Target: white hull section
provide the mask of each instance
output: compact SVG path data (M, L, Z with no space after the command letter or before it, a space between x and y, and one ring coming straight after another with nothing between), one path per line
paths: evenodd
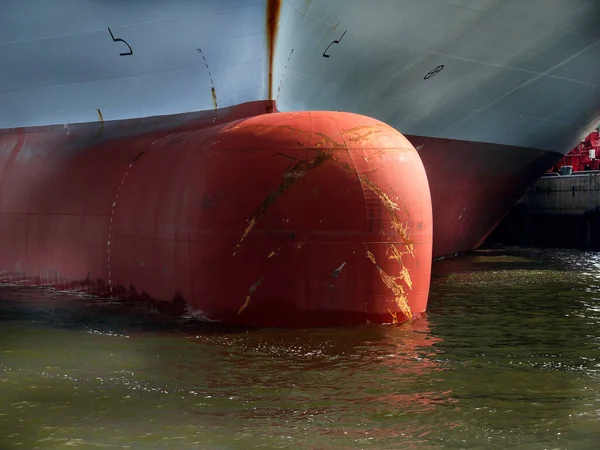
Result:
M372 116L408 135L444 138L527 147L565 153L600 120L600 0L282 0L275 43L274 65L270 67L266 0L3 0L0 4L0 128L8 128L134 118L219 108L254 100L276 98L279 110L342 110Z

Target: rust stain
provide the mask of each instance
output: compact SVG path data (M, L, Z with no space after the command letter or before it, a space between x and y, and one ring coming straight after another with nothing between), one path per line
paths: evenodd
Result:
M268 258L272 258L274 256L278 256L279 254L279 253L283 247L283 246L279 245L277 249L271 252L268 256Z
M361 183L363 184L373 191L380 199L384 206L388 211L391 217L391 224L392 226L402 239L410 255L414 257L413 248L414 242L409 239L408 230L408 224L400 221L397 212L400 208L395 202L390 199L388 195L384 192L363 174L359 176ZM403 209L407 212L406 208Z
M397 324L398 322L397 316L397 312L392 312L389 308L388 311L392 317L392 322L393 324Z
M266 31L268 59L268 99L273 101L273 80L274 64L276 40L278 31L278 23L281 10L281 0L267 0L267 22L266 20L267 27Z
M320 132L314 133L314 134L322 139L318 142L314 146L317 148L321 147L321 145L326 144L330 144L331 147L336 148L346 148L345 144L335 141L332 137Z
M367 256L373 263L378 271L383 282L392 292L395 298L395 302L400 310L408 319L412 319L412 312L408 303L407 297L407 293L403 285L396 282L399 280L404 281L404 277L402 276L395 277L388 274L377 264L375 257L368 249L366 257Z
M277 96L276 100L278 102L281 91L283 83L287 69L288 66L293 53L294 49L292 48L289 56L285 66L284 66L281 78L277 92Z
M380 129L372 129L363 133L359 133L359 131L345 132L346 137L346 141L349 142L356 143L367 139L373 136L382 134L384 130Z
M402 256L410 252L399 252L394 244L390 244L390 247L386 251L386 255L391 252L388 257L389 258L397 261L401 268L398 278L399 278L405 283L409 290L412 290L412 281L409 270L404 264L402 260Z
M238 311L237 315L239 316L246 308L249 304L251 297L256 290L258 286L263 282L264 277L262 277L258 280L249 288L247 296L245 297L245 301Z
M104 120L103 115L100 109L97 109L97 113L99 118L100 124L100 128L98 132L96 137L100 137L103 131L104 125Z
M216 109L218 108L217 103L217 98L216 91L214 86L211 87L211 92L213 103L214 108Z
M318 152L312 160L308 161L299 161L284 172L281 183L263 202L255 211L251 217L247 221L248 224L237 245L235 246L233 255L234 257L248 235L252 230L258 221L266 212L270 205L274 203L276 199L294 185L297 180L304 177L308 171L317 167L332 157L329 153L322 152Z

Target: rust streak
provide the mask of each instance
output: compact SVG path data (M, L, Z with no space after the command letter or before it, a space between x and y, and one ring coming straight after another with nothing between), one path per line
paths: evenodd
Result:
M211 92L213 103L214 108L217 109L218 107L217 102L217 98L216 91L214 87L215 86L211 87Z
M359 176L361 183L366 186L378 195L383 204L388 211L391 217L391 224L392 226L402 239L410 255L414 257L413 248L414 242L409 239L408 230L408 224L400 221L397 212L400 209L397 204L390 199L388 195L384 192L363 174Z
M412 319L412 312L408 303L406 290L402 285L397 282L397 280L404 280L404 277L394 277L386 273L377 263L374 255L367 249L367 256L373 263L378 271L383 282L392 292L395 298L395 302L400 310L408 319Z
M266 31L268 59L268 99L273 101L273 78L275 54L276 41L278 30L278 24L281 7L281 0L267 0L267 27Z
M312 160L308 161L299 161L284 172L281 183L263 202L255 211L251 217L247 221L248 224L237 245L235 246L233 255L234 257L248 235L252 230L258 221L265 213L270 205L274 203L277 198L285 192L299 179L304 177L309 170L313 169L331 158L330 153L318 152Z
M318 142L314 145L318 148L322 146L320 145L327 144L325 143L330 144L331 147L336 148L346 148L346 146L342 143L340 143L336 141L331 137L320 132L314 133L314 134L322 139Z
M399 252L394 244L390 244L390 247L386 250L386 254L391 253L388 257L389 258L397 261L401 268L398 278L402 279L410 291L412 289L412 281L409 270L404 264L402 260L402 256L410 252Z
M100 109L97 109L97 113L99 118L100 123L100 127L96 137L100 137L103 131L104 125L104 120L103 115Z

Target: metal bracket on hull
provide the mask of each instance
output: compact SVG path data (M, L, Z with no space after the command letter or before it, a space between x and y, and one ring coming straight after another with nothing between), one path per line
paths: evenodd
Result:
M108 30L110 34L113 41L116 42L123 42L129 48L129 52L121 53L119 53L121 57L122 56L128 56L133 54L133 51L130 45L123 39L119 38L115 38L109 26L108 29Z
M327 47L323 53L323 57L328 58L331 56L327 54L326 53L330 47L334 44L339 44L342 39L346 33L347 31L346 29L338 40L335 40Z

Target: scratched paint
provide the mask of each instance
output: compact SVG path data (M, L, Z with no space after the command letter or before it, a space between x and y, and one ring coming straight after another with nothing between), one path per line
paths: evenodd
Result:
M383 282L394 294L396 304L403 314L409 319L413 318L412 312L407 300L407 293L405 289L401 284L397 283L397 280L404 280L404 276L397 276L395 277L388 274L379 266L372 252L367 250L367 257L375 266L378 271ZM397 323L397 318L396 314L392 314L395 323Z
M248 290L247 296L246 296L244 304L242 305L238 311L237 315L239 316L248 306L250 302L252 296L258 287L262 282L264 278L265 277L262 277L254 283Z
M8 167L0 193L0 249L0 270L13 270L21 263L22 277L37 283L50 277L50 283L82 286L127 300L140 300L165 312L183 313L206 320L253 326L324 326L393 322L418 317L426 309L431 253L431 218L427 180L416 153L398 132L360 115L319 111L265 114L267 102L219 111L219 125L213 126L213 110L205 111L185 122L165 117L136 122L106 122L101 143L95 139L98 124L74 125L68 137L61 126L25 134L24 150L39 156L33 166L26 159ZM388 242L381 242L380 228L370 230L369 220L383 220L390 230ZM14 147L16 132L0 133L0 146ZM395 217L409 244L390 224ZM0 153L0 168L9 157L10 151ZM193 199L211 199L208 209ZM15 204L31 213L24 215L14 209ZM376 263L363 255L369 249ZM65 147L78 149L76 153L64 151ZM233 259L230 251L239 250Z
M331 276L336 279L339 278L340 275L342 271L346 264L346 261L343 262L343 263L332 272Z
M395 202L390 199L388 195L372 182L367 176L363 174L360 177L361 182L379 196L381 201L391 216L391 224L394 229L403 240L409 253L413 256L413 242L409 238L408 232L409 226L407 222L402 222L399 218L397 212L400 208ZM404 211L408 214L409 214L407 210Z
M307 171L315 168L322 164L330 158L330 155L324 152L318 152L312 160L308 161L300 161L284 172L281 182L277 188L268 196L247 221L247 225L239 241L235 246L233 256L235 256L243 243L258 221L265 213L269 207L275 202L277 198L287 191L298 179L302 178L306 175Z

